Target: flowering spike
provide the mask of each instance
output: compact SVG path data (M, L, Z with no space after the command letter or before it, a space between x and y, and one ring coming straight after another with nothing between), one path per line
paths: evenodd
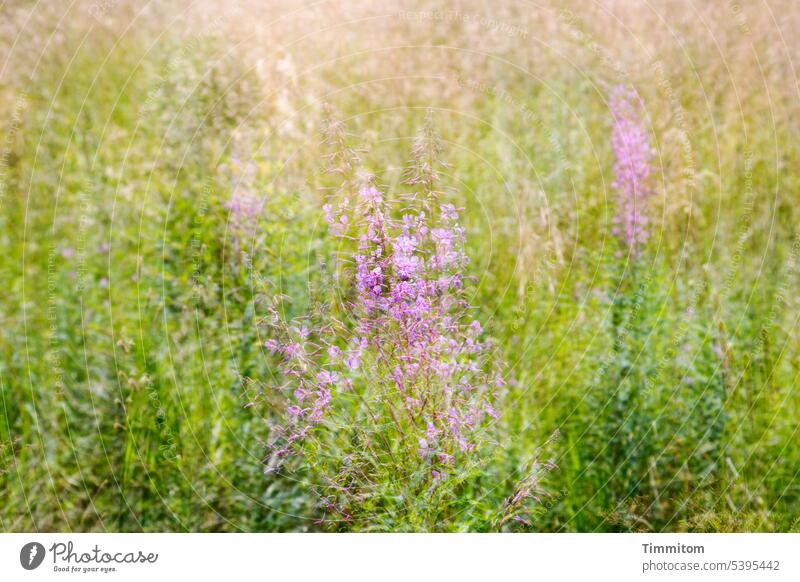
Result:
M649 142L649 136L642 119L644 106L641 99L634 89L618 86L612 92L610 102L611 112L613 116L612 145L615 157L614 169L615 177L613 187L617 194L617 213L614 219L614 231L634 254L638 254L640 248L647 240L649 219L646 206L646 199L652 192L647 183L652 170L652 162L654 151Z

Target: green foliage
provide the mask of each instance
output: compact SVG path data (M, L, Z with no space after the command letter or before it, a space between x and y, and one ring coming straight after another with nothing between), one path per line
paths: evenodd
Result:
M260 78L256 64L228 51L235 35L164 32L152 14L126 35L108 25L56 34L38 64L26 61L0 79L2 170L0 277L5 287L0 315L0 529L54 531L419 531L445 522L447 531L800 531L800 441L797 437L800 303L796 297L800 246L793 195L800 184L793 91L778 58L762 58L766 71L740 71L741 95L730 87L709 49L694 55L691 72L672 54L663 55L671 92L651 76L641 83L661 166L653 219L656 233L635 265L620 257L611 229L609 111L598 86L609 78L584 35L571 47L583 69L557 58L538 67L541 49L517 59L540 77L485 55L514 55L532 41L501 37L492 51L402 53L388 75L362 53L299 79L275 65ZM371 477L385 486L364 503L362 515L379 518L326 524L316 476L301 466L292 478L263 475L265 443L284 406L275 394L280 377L266 350L261 322L267 298L285 294L288 320L335 295L334 243L326 235L321 202L340 177L325 174L324 99L332 100L369 154L364 162L390 190L400 191L402 161L429 105L445 145L440 182L463 212L473 284L468 298L514 372L498 407L497 452L476 460L463 477L433 491L413 471L400 483L378 463ZM504 504L551 453L559 468L549 472L530 523L503 522ZM252 232L232 224L228 205L236 187L262 195L266 203ZM366 451L355 432L343 430L310 455L320 463L347 464L352 458L326 456L328 450ZM463 31L443 29L460 23L436 23L436 35L464 40ZM709 103L701 104L696 74L710 81ZM398 47L424 31L425 22L414 21ZM428 67L438 67L423 84L406 85ZM372 76L382 79L366 89L344 91ZM675 114L690 131L682 143ZM30 38L44 46L51 30Z

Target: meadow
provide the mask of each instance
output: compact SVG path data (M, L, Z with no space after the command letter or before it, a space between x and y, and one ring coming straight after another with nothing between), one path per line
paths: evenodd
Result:
M790 0L693 0L558 2L454 0L442 3L335 0L304 4L286 1L138 3L125 0L50 2L8 0L0 6L0 341L0 530L5 531L361 531L800 532L800 338L800 232L795 217L800 186L799 4ZM639 146L634 168L625 158L630 135Z

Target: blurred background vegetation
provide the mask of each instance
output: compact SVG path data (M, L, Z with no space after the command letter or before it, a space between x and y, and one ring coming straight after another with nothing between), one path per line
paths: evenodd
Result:
M789 0L695 2L690 0L567 2L388 2L384 1L140 3L116 0L41 3L13 0L0 6L0 279L6 288L0 308L0 527L4 531L315 531L318 510L300 482L263 474L264 441L277 409L246 405L269 391L274 376L259 325L265 295L286 294L299 314L328 280L331 245L321 208L329 182L320 129L328 102L343 120L367 167L389 193L401 190L402 170L427 109L443 139L448 197L464 210L477 316L500 345L515 374L499 412L504 462L485 477L500 488L515 480L541 444L558 428L557 459L533 531L800 531L800 489L798 288L800 158L797 62L800 5ZM651 207L653 236L641 258L631 260L611 233L614 204L608 90L617 83L633 86L643 97L658 164ZM263 196L264 210L254 234L238 232L226 206L236 190Z

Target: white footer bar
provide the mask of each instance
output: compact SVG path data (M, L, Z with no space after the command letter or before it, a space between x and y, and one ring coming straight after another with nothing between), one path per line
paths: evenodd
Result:
M395 581L547 580L704 580L709 581L800 580L800 534L533 534L507 535L455 534L17 534L1 534L0 539L0 580L189 580L195 578L206 580L312 580L322 582Z

